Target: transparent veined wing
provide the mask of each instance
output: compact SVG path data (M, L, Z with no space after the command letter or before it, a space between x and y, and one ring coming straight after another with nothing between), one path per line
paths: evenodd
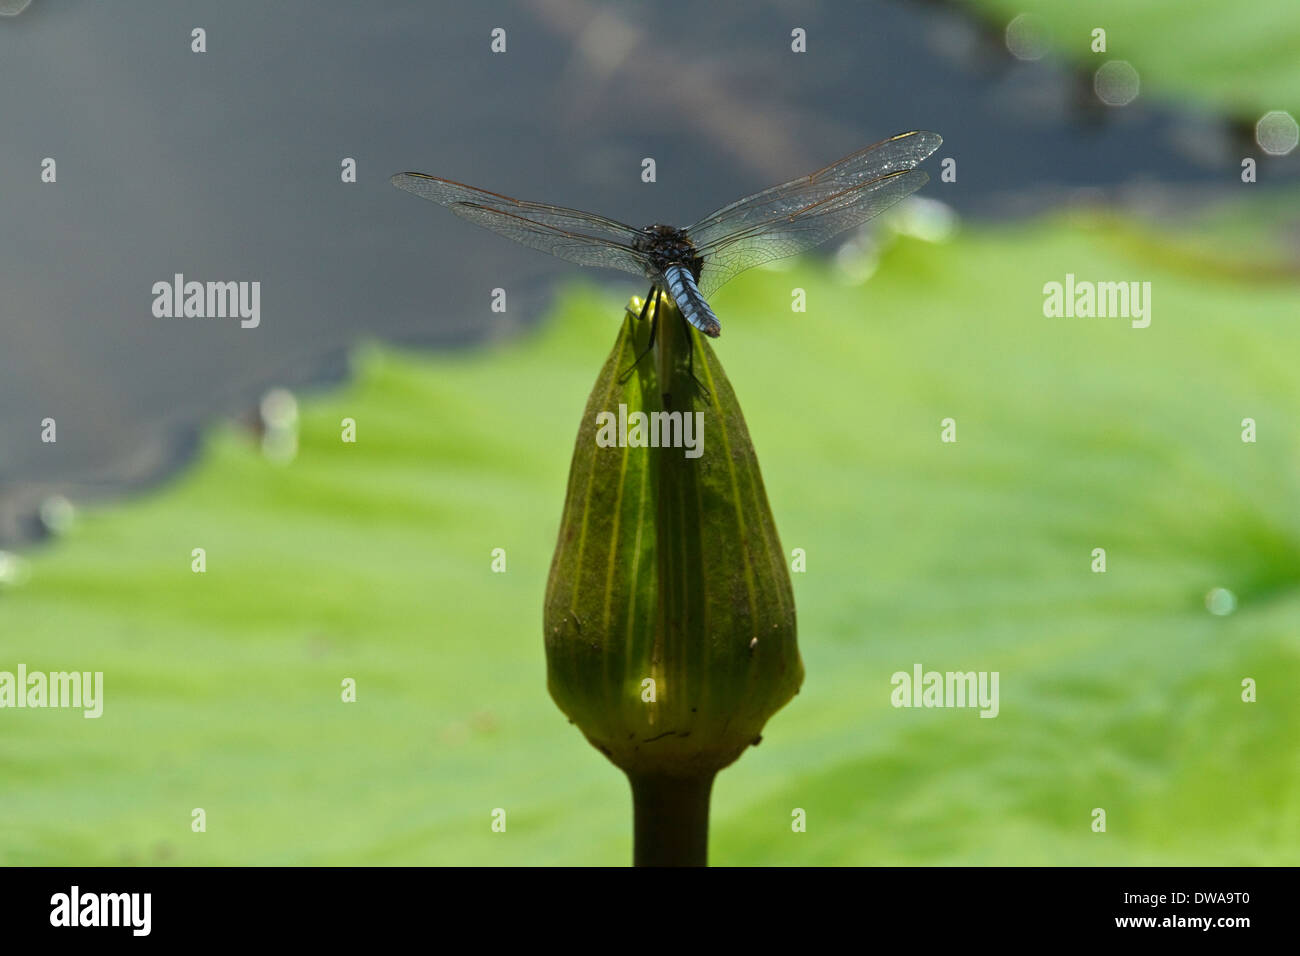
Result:
M696 248L705 261L698 286L707 297L736 275L764 262L796 255L869 220L917 190L927 182L929 177L924 171L912 169L891 173L878 179L853 186L789 213L750 225L722 236L703 248Z
M616 269L644 276L649 266L646 256L631 245L640 235L639 231L625 224L594 214L558 206L521 200L421 173L407 172L392 176L392 184L413 194L448 207L455 214L522 244L581 265Z
M914 168L943 142L937 133L918 131L896 136L856 152L812 174L775 186L725 206L685 230L706 262L699 286L707 295L744 270L767 261L794 255L872 218L921 187L929 177Z
M938 134L926 131L913 131L895 136L857 151L811 174L769 188L724 206L685 229L698 248L712 243L723 236L755 223L777 218L818 202L847 188L879 179L891 173L912 169L936 150L943 140Z

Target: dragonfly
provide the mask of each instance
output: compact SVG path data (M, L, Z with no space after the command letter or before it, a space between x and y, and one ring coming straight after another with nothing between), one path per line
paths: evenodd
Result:
M419 172L395 174L390 181L399 188L449 208L454 214L529 247L584 266L607 268L640 275L652 281L640 318L662 290L671 295L685 320L706 336L719 337L722 327L707 299L726 282L756 265L798 254L871 219L919 189L929 177L916 167L939 147L943 139L934 132L915 131L899 134L853 153L809 175L771 187L722 207L685 228L656 223L640 229L599 215L560 206L521 200Z

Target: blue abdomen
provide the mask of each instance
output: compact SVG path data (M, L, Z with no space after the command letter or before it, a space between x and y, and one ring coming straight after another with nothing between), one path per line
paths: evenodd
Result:
M691 325L706 335L716 338L720 333L720 324L699 289L689 270L682 266L674 264L667 267L663 274L669 292L674 299L683 315Z

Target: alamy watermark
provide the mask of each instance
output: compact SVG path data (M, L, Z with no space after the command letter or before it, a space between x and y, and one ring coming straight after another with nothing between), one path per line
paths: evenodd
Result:
M598 447L633 447L684 448L685 458L700 458L703 453L704 412L628 412L626 404L619 404L617 416L613 411L602 411L596 414L596 443Z
M995 718L999 712L999 672L951 672L923 671L922 664L916 663L911 673L900 671L894 673L890 679L894 689L891 694L891 703L895 708L912 707L937 708L980 708L980 718Z
M103 672L28 672L26 665L19 663L16 673L0 670L0 708L82 708L84 718L99 718L103 711Z
M151 291L154 296L152 314L159 318L239 318L241 327L246 329L257 328L260 324L260 281L186 281L182 273L176 273L171 282L164 281L154 282Z
M1074 273L1067 273L1064 283L1053 281L1045 283L1042 290L1044 296L1043 313L1045 317L1115 318L1130 318L1132 328L1147 328L1151 320L1151 282L1097 282L1076 279Z
M73 884L68 893L56 893L51 898L50 925L56 927L128 927L134 936L148 936L151 931L151 892L105 893L82 892L79 886Z

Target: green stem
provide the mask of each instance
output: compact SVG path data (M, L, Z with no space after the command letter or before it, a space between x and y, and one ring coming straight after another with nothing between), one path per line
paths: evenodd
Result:
M634 866L707 866L709 802L715 773L703 776L687 778L658 775L629 775L634 805Z

